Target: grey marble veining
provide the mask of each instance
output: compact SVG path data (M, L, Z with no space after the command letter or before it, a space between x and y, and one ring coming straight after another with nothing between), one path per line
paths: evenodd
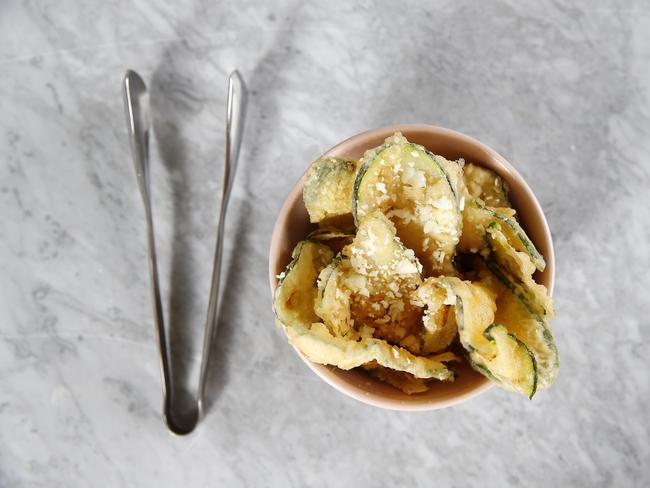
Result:
M649 344L650 338L650 194L650 7L646 1L350 2L132 2L8 1L0 9L0 486L648 486L650 482ZM311 160L338 141L365 129L398 122L432 123L460 130L489 144L511 161L529 181L545 210L554 236L557 264L555 331L563 359L558 384L530 402L496 389L462 405L443 411L415 414L380 411L345 398L315 377L297 358L273 323L267 279L267 251L274 219L287 192ZM211 412L190 438L171 438L160 421L161 397L145 260L144 222L126 138L119 80L127 67L136 69L150 82L155 138L152 142L154 209L178 375L190 388L196 379L220 188L226 75L234 66L240 69L251 89L249 116L228 226L231 239L226 250L225 297L210 388Z

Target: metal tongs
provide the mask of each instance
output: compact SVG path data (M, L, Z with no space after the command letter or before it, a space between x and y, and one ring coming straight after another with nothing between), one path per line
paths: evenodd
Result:
M228 78L228 96L227 101L224 179L208 307L195 409L186 422L179 423L174 416L173 407L173 393L169 351L165 328L158 272L151 203L149 161L149 99L145 83L135 71L127 70L123 82L123 91L129 137L139 188L143 201L146 218L149 268L153 300L154 317L161 369L163 397L163 418L169 430L176 435L186 435L193 431L203 415L204 397L212 342L216 330L225 221L228 203L236 171L243 130L247 93L243 79L237 71L233 71Z

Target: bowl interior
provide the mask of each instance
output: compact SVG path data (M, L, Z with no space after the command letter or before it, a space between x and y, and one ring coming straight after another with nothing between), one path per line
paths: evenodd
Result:
M552 292L554 275L554 260L551 237L543 212L531 190L514 168L502 157L493 150L472 138L448 129L425 125L400 125L380 128L354 136L329 150L326 155L359 159L366 150L380 145L386 137L397 131L401 132L411 141L423 145L433 152L452 160L460 158L493 170L510 185L512 203L517 212L522 225L547 262L546 270L534 277ZM428 392L412 395L408 395L358 370L344 371L337 368L313 363L298 352L301 357L312 370L331 385L352 397L369 404L382 407L403 410L428 410L457 404L482 392L491 386L490 382L464 362L455 366L458 376L454 382L432 382ZM291 191L277 219L272 238L269 260L269 276L272 291L277 285L277 276L288 264L292 250L315 226L310 223L302 198L304 176Z

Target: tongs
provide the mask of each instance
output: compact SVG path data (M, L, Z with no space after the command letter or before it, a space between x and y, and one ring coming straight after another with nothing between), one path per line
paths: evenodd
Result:
M163 418L169 430L176 435L185 435L192 432L204 414L204 399L212 344L217 325L223 244L226 213L236 171L243 130L247 93L243 79L237 71L233 71L228 77L224 174L223 186L207 314L203 343L199 380L195 401L195 408L182 423L175 418L173 408L174 404L169 352L160 289L152 214L149 163L149 99L145 83L135 71L127 70L123 82L123 91L129 137L138 183L144 206L147 230L148 258L156 333L161 368L163 399Z

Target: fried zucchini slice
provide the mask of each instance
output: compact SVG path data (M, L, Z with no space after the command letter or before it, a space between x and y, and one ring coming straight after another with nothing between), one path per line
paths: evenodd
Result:
M502 264L506 258L506 255L500 255L495 252L490 252L485 261L487 266L494 275L514 294L530 309L532 313L544 316L555 317L555 312L552 301L545 286L535 282L531 275L518 276L509 272Z
M493 322L497 306L495 300L497 295L487 286L481 282L474 282L464 281L454 277L441 277L439 282L448 292L449 296L446 298L446 302L454 302L455 314L459 337L462 346L469 352L476 352L487 358L492 358L496 353L494 344L485 337L484 332Z
M485 237L489 252L487 259L488 266L497 277L516 294L520 295L534 313L554 317L555 313L551 299L548 295L546 287L535 282L532 276L535 270L535 266L526 253L518 251L511 245L502 231L505 226L495 221L488 226Z
M492 254L494 259L507 271L521 280L525 277L531 277L535 271L535 266L528 254L516 250L510 243L503 232L503 226L497 221L493 221L488 226L484 237Z
M396 233L396 229L392 222L378 210L367 215L359 225L356 235L351 245L347 247L345 253L349 256L356 271L371 278L372 282L383 289L390 287L391 280L404 281L421 281L420 274L422 267L413 251L402 244Z
M334 223L339 223L346 220L352 221L350 216L352 212L352 196L357 166L357 162L351 159L326 157L314 161L306 172L305 183L303 191L303 199L312 223L327 221Z
M319 320L314 311L314 306L317 293L316 281L320 272L333 258L333 253L326 245L306 240L298 243L292 253L292 259L285 270L280 276L280 281L274 293L274 311L279 321L286 326L294 324L308 324Z
M491 358L485 358L477 352L470 353L470 360L473 367L497 383L500 387L510 391L518 392L531 399L536 392L537 384L537 367L535 357L525 344L514 335L509 333L507 328L499 324L492 324L484 332L485 337L495 346L496 354Z
M559 371L559 355L553 334L546 320L538 314L534 313L524 300L518 295L514 293L508 285L498 284L492 288L498 289L497 309L494 321L507 327L508 332L512 334L525 344L535 357L537 370L537 389L545 389L553 384ZM497 277L500 282L503 278Z
M382 366L398 371L403 371L411 374L417 378L433 378L446 381L453 381L454 375L452 371L447 368L443 362L455 359L448 354L428 357L416 356L403 348L389 344L385 340L374 338L363 338L357 341L332 335L326 325L322 323L315 323L308 327L301 325L292 325L285 328L289 341L293 345L309 359L315 363L332 365L344 370L355 368L373 361Z
M463 211L463 232L458 245L458 250L464 252L478 252L486 248L485 237L491 224L496 221L499 225L507 244L512 250L526 254L536 269L543 271L546 265L545 261L525 232L514 218L514 210L507 208L490 208L484 205L479 199L469 199L465 204Z
M327 267L322 270L318 278L318 293L315 302L314 311L324 322L335 336L349 336L353 338L357 337L353 328L354 324L351 313L351 291L345 285L345 276L351 272L350 260L345 259L339 254Z
M345 245L351 244L353 237L354 239L355 230L341 230L334 228L320 228L313 231L308 235L307 239L317 242L321 242L328 245L335 253L339 253Z
M477 253L486 248L485 235L489 224L496 220L495 212L488 209L478 200L468 197L464 204L462 215L463 220L462 233L457 248L458 252Z
M441 362L452 360L448 354L430 357L415 356L405 349L391 345L383 340L370 337L362 337L358 340L333 335L325 324L319 323L314 308L317 295L316 278L332 258L332 251L325 245L308 241L302 241L296 247L292 255L292 259L280 281L274 297L274 309L279 322L283 327L291 343L312 361L322 364L331 364L343 369L350 369L375 360L380 365L396 370L408 372L419 378L434 378L442 380L453 380L453 373ZM332 276L326 277L329 281Z
M382 381L387 383L396 388L409 395L425 392L429 390L429 387L426 381L420 378L417 378L410 374L402 371L395 371L379 365L375 362L371 362L362 366L370 375Z
M318 282L319 291L315 306L316 313L335 335L356 337L353 327L357 326L356 332L372 336L376 331L378 336L398 342L408 333L418 326L419 310L409 302L408 298L421 282L420 272L421 266L412 252L404 247L396 236L393 224L381 212L376 212L365 218L351 244L321 272Z
M413 251L405 247L397 237L395 228L391 221L378 210L365 216L360 223L354 241L342 251L347 258L339 266L346 272L342 279L343 291L349 291L351 311L359 330L362 325L376 329L375 335L396 343L419 330L422 310L411 302L410 297L422 281L420 273L422 268Z
M400 239L408 248L413 249L425 268L426 274L448 272L453 272L452 259L461 234L462 220L460 211L458 186L462 180L459 165L431 153L422 146L408 142L401 134L397 133L387 139L383 145L366 152L356 177L353 193L353 215L357 225L371 212L379 210L393 221Z
M458 331L457 323L452 309L456 302L456 298L441 282L441 278L429 277L421 284L414 294L417 302L423 306L425 310L422 318L423 330L417 340L420 352L427 354L444 350L451 344L457 335ZM409 337L405 344L410 344ZM412 344L410 350L414 349Z
M333 240L348 240L350 242L354 237L355 231L353 230L345 231L334 228L320 228L313 231L308 235L307 239L317 242L327 242Z
M468 192L471 197L478 198L482 200L487 205L491 207L512 207L509 198L510 189L503 179L494 172L490 170L468 162L463 169L463 179Z
M470 362L474 368L506 389L517 391L531 398L536 391L538 379L536 356L527 348L526 342L515 334L507 335L511 331L502 325L497 326L493 323L503 317L499 316L500 304L496 301L497 295L487 283L462 281L454 277L439 278L441 282L456 299L455 310L461 344L469 353ZM454 299L450 297L446 300L450 303Z

